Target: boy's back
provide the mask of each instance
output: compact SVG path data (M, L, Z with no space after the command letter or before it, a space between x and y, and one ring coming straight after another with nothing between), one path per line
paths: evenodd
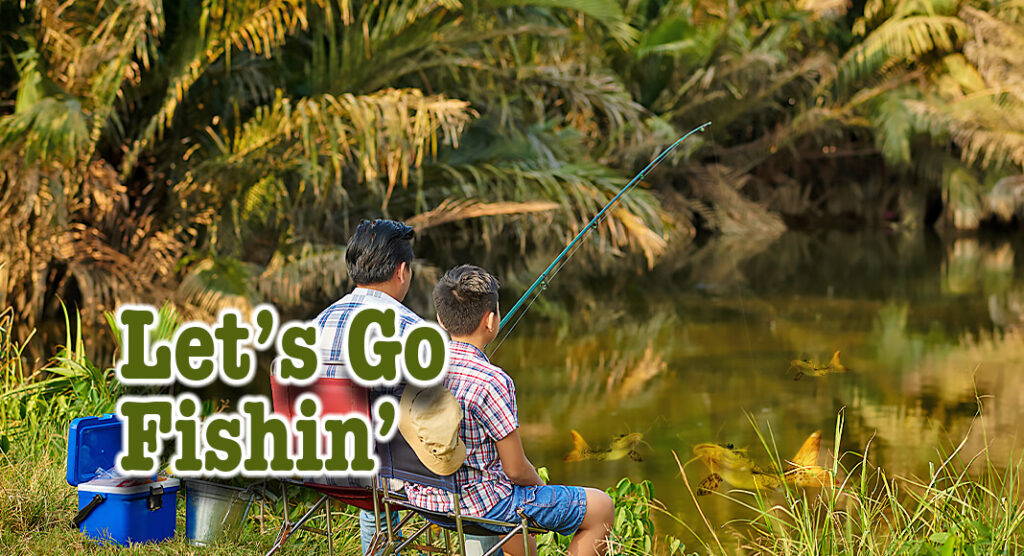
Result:
M495 443L517 429L519 425L513 380L502 369L491 364L481 350L466 342L452 341L449 345L449 365L444 384L460 403L464 413L459 434L466 446L466 460L456 473L456 481L460 488L461 495L460 512L466 515L482 516L492 507L512 493L512 483L503 470ZM408 484L407 494L412 504L433 511L444 512L452 510L450 498L444 491L427 486Z
M458 401L463 413L459 434L466 449L465 463L455 472L462 497L461 512L502 523L518 523L525 518L540 528L574 536L568 549L571 556L593 555L607 552L606 537L615 517L611 498L600 490L575 486L545 485L524 452L520 436L514 382L504 371L490 363L482 349L496 337L500 323L497 279L478 266L464 265L449 270L435 287L433 294L438 321L451 335L448 372L444 383ZM409 501L428 510L449 511L451 505L447 493L420 485L407 485ZM504 553L514 555L522 553L523 539L514 537L503 545ZM504 534L512 530L509 526L483 522L482 527ZM420 460L433 454L420 446ZM536 552L535 542L530 538L531 554Z

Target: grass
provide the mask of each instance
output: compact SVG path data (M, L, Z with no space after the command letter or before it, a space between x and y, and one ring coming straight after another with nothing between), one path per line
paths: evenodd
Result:
M275 535L281 524L281 503L268 503L265 514L255 502L240 534L223 537L210 547L192 547L185 536L184 503L179 500L177 537L171 541L127 547L98 544L68 524L78 509L77 491L66 483L65 444L55 426L50 428L44 449L22 449L18 440L0 458L0 554L231 554L263 554L275 543ZM670 538L665 544L655 537L650 512L653 502L653 491L650 482L634 483L624 478L615 488L609 489L619 509L619 517L613 539L614 553L639 556L656 552L669 552L673 545ZM358 523L355 509L334 507L332 525L334 554L351 555L360 553ZM325 536L300 531L287 543L281 554L328 554L328 544ZM569 539L549 532L540 538L540 554L546 556L564 554ZM300 500L306 507L315 499L310 491L293 488L289 490L289 500ZM309 524L323 530L326 526L322 513ZM290 515L293 521L301 514L300 504L293 504ZM35 441L45 434L38 433L30 437Z
M746 516L716 527L701 513L703 523L680 524L690 530L701 527L699 552L714 554L752 553L794 556L844 554L896 555L1009 554L1024 552L1024 502L1021 483L1024 455L1008 456L988 434L1000 428L987 426L980 396L976 397L980 409L973 429L933 461L926 477L891 476L871 463L871 443L859 453L847 453L829 463L837 486L813 491L785 486L777 493L731 491L721 495L745 510ZM262 554L272 545L281 521L272 507L263 515L255 504L243 529L210 547L194 547L184 538L184 503L178 503L178 536L170 542L121 548L95 543L68 525L77 508L76 490L65 482L67 426L72 417L109 412L120 391L109 369L102 370L84 357L80 323L56 356L40 368L28 371L20 354L25 347L9 338L10 314L0 313L0 476L0 554ZM670 507L682 501L657 502L650 481L637 483L624 479L608 491L616 503L616 522L612 542L613 553L622 555L673 554L688 552L677 539L657 535L650 516L657 511L677 520ZM353 509L334 512L332 540L335 554L359 554L358 524ZM969 344L970 354L992 361L992 353L1019 349L1019 334ZM284 554L328 553L326 537L302 532L287 544ZM770 427L763 428L751 421L776 470L785 468ZM542 556L564 554L568 538L546 534L538 542ZM845 415L841 412L836 422L833 445L840 446ZM294 490L289 499L312 502L313 493ZM691 488L683 464L679 465L684 482ZM699 511L700 502L690 489L691 496ZM965 360L957 359L948 364L960 366ZM293 507L293 520L301 509Z
M704 545L705 552L716 554L749 553L793 556L843 554L897 555L946 555L1017 554L1024 551L1024 506L1021 481L1024 457L1020 455L1003 468L990 460L986 449L972 454L965 453L970 433L930 467L929 477L889 477L883 469L872 466L869 458L870 444L859 454L851 453L832 462L832 474L837 478L835 488L812 491L785 486L777 495L736 490L720 495L749 510L752 516L738 519L717 530L705 517L704 524L710 538ZM778 470L786 464L778 454L770 428L763 430L754 424L757 433ZM840 414L836 422L835 445L840 445L844 416ZM848 470L840 461L856 461ZM680 463L684 482L687 474ZM693 501L701 508L696 495Z
M19 442L0 457L0 554L208 554L212 555L263 554L272 546L280 522L280 504L274 508L268 507L261 532L259 505L254 503L245 527L237 534L224 537L209 547L193 547L185 536L184 501L179 499L177 533L174 540L158 543L121 547L97 543L68 525L78 509L77 490L66 483L65 449L57 430L50 430L50 448L45 450L20 450ZM347 514L334 510L334 554L357 554L359 550L358 522L351 510ZM301 532L288 542L283 554L327 553L327 537ZM303 499L293 488L288 497ZM322 517L312 525L323 528ZM293 507L292 518L297 517L299 509Z
M177 537L165 542L127 547L98 544L68 524L79 508L76 489L66 483L67 430L72 418L113 412L117 398L126 391L114 380L112 369L97 367L84 354L81 319L50 361L30 371L21 356L25 343L14 342L7 333L11 323L10 312L0 313L0 470L0 554L264 554L274 543L281 524L282 501L267 502L266 507L254 503L247 521L237 535L224 536L211 547L192 547L185 536L184 503L179 500ZM656 537L649 513L655 502L650 481L635 483L625 479L608 491L621 509L613 537L614 553L639 556L661 550L662 543ZM338 504L332 512L332 540L334 554L360 554L360 542L356 509ZM281 554L327 554L328 538L323 535L301 532L290 539ZM295 521L317 496L312 491L295 487L289 489L290 518ZM569 539L550 533L539 539L540 553L545 556L564 554ZM322 511L308 524L319 529L327 528ZM679 548L679 542L668 539L666 546ZM170 328L159 333L169 336ZM167 312L168 322L175 316Z

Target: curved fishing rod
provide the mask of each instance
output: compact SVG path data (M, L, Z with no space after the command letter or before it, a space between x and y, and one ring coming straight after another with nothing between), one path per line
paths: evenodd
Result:
M641 181L652 171L674 150L686 139L693 134L711 125L710 121L695 128L683 136L663 151L655 158L615 195L585 226L539 276L500 321L499 330L503 329L533 292L542 285L546 288L549 278L554 276L574 253L588 232L596 229L601 220L611 208L630 190ZM495 352L511 331L510 328L491 352ZM523 311L524 316L526 311L536 298L536 296ZM523 316L519 316L513 324L513 328Z

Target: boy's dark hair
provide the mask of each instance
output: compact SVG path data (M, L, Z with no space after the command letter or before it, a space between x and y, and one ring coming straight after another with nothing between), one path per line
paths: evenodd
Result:
M492 311L498 313L498 289L500 285L495 277L482 268L472 265L461 265L450 270L443 276L433 290L433 299L439 320L452 336L465 336L475 331L483 316Z
M345 257L349 276L357 285L374 284L388 281L402 262L411 264L414 257L411 243L414 233L413 228L403 223L392 220L377 219L372 221L363 220L348 241Z

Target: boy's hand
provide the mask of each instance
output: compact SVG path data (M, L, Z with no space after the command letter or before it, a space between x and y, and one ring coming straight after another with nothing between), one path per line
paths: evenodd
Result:
M527 458L523 449L518 427L504 438L496 443L499 456L504 471L512 483L521 486L541 486L545 484L538 475L536 470Z

